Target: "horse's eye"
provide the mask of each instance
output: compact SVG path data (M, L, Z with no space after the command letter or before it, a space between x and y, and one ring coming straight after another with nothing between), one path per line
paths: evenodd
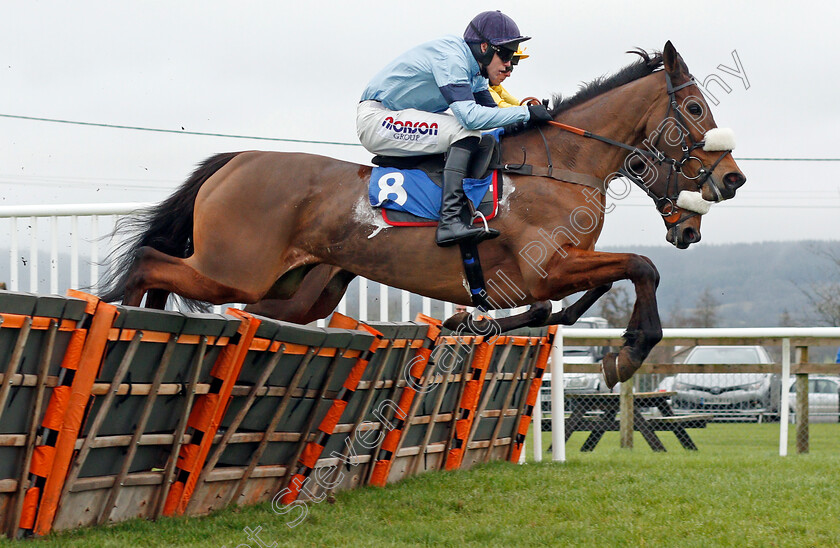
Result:
M690 103L687 108L690 114L695 115L693 116L698 116L702 114L702 109L700 105L696 103Z

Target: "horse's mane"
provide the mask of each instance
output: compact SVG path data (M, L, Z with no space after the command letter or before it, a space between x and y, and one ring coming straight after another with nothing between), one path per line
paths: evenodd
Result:
M579 90L576 94L565 98L560 94L553 94L551 102L553 106L549 112L554 116L604 93L649 75L661 68L663 64L661 52L656 51L651 54L640 48L626 52L639 55L640 59L609 76L601 76L588 83L582 83Z

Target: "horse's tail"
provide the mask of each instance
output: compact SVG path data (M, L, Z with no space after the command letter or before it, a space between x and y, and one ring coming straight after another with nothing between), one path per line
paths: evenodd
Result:
M124 299L126 284L129 277L134 271L138 248L148 246L172 256L185 258L193 254L193 216L195 199L202 185L215 173L236 156L239 152L217 154L209 158L199 165L181 187L162 203L137 212L118 221L110 237L118 236L126 238L112 250L105 261L109 266L106 274L100 279L99 288L100 298L108 303ZM184 299L185 304L192 310L207 310L208 304Z

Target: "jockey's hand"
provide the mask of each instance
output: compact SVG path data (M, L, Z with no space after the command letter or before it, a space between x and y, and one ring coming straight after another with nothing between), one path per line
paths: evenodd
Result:
M504 134L508 136L512 136L522 132L526 129L528 122L524 122L520 121L504 126L503 125Z
M529 111L530 115L529 125L533 126L546 123L547 122L553 120L553 118L544 105L540 104L532 104L527 107Z
M530 104L527 105L530 115L530 119L525 122L517 122L504 126L505 134L509 136L517 134L529 128L544 124L553 119L549 113L545 105L541 104Z

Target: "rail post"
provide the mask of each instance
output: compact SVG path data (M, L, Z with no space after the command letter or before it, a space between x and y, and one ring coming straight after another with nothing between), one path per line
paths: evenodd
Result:
M790 338L786 337L782 339L782 367L781 382L782 386L780 402L780 424L779 447L779 456L787 456L787 451L789 428L788 430L789 410L789 391L784 388L789 384L790 374Z
M796 377L796 441L797 453L801 454L809 452L809 423L808 402L809 396L808 391L809 385L807 373L802 373L797 370ZM797 346L795 358L798 366L809 362L809 348L806 346ZM787 388L783 386L783 391Z
M563 326L558 326L554 337L551 358L551 418L552 440L552 458L554 462L566 462L565 416L565 390L563 344ZM539 398L536 405L540 405Z
M633 449L634 418L633 379L629 379L620 384L620 444L621 448Z

